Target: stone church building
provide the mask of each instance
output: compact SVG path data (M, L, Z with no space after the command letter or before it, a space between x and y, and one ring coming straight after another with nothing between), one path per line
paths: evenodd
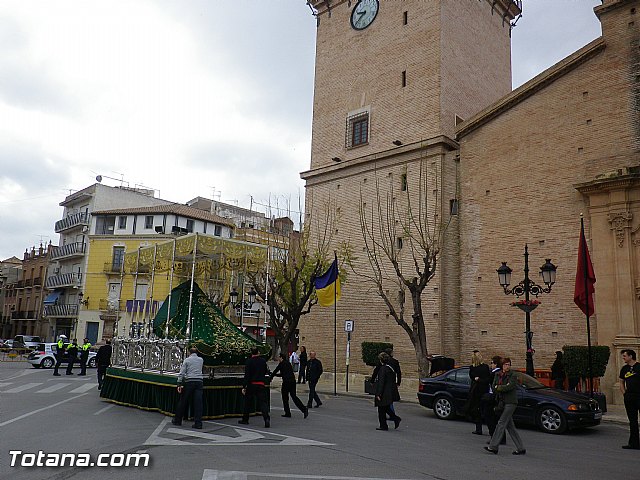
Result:
M397 325L370 279L371 271L361 226L374 218L360 215L392 203L405 213L424 201L425 215L445 226L435 275L424 291L422 302L430 353L453 356L459 364L468 363L472 350L511 356L516 367L525 368L525 317L499 285L496 270L505 260L513 270L512 285L524 278L523 252L528 244L530 277L540 285L539 268L549 257L558 268L556 283L531 315L535 368L550 368L555 352L565 345L586 345L586 319L573 300L581 212L596 275L595 314L591 319L592 343L611 346L612 353L602 387L610 400L619 403L617 380L621 348L640 349L640 134L640 0L605 0L593 10L602 25L602 36L518 88L511 91L510 29L521 13L522 2L514 0L310 0L318 19L311 168L301 174L306 183L306 207L315 237L330 228L334 245L348 240L354 257L338 306L338 381L343 383L346 362L344 320L354 320L350 366L353 383L371 370L361 360L362 341L390 341L407 377L418 377L415 351L405 331ZM316 307L300 326L300 343L318 352L327 372L333 371L333 309ZM412 257L405 247L399 256L403 269L412 269ZM402 250L402 227L390 242ZM326 217L328 209L336 216L327 227ZM393 289L393 274L384 286Z

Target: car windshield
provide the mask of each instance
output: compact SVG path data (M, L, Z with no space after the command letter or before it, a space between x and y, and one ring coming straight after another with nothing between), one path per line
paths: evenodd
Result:
M517 377L519 382L522 387L528 390L538 389L542 388L546 388L546 386L534 378L526 374L521 374Z

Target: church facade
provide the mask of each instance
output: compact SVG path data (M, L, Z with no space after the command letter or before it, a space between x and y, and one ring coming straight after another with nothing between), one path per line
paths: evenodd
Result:
M430 215L446 226L436 273L421 297L430 353L452 356L461 364L468 362L472 350L511 356L518 367L525 367L524 313L509 304L517 298L505 296L495 270L506 260L513 269L513 283L519 283L523 270L522 254L527 243L532 280L538 281L538 268L549 257L558 268L557 280L550 293L540 296L541 305L531 315L536 368L549 368L555 352L565 345L587 344L585 318L573 301L581 212L584 216L586 232L596 274L596 314L591 318L593 344L610 345L612 353L604 383L605 391L614 401L620 348L640 348L640 249L638 200L640 180L638 102L640 79L640 0L606 0L594 10L601 22L603 35L525 84L511 92L510 28L521 12L521 2L510 0L313 1L318 20L311 168L301 174L306 181L306 210L312 220L328 208L337 211L333 238L351 243L354 262L338 306L338 320L355 320L351 356L351 372L368 373L360 358L361 341L390 341L407 372L417 372L415 353L406 333L397 325L367 278L367 257L362 228L362 208L392 200L401 209L409 208L401 193L406 189L427 199ZM300 328L302 344L323 354L327 372L333 367L333 311L317 308ZM339 332L338 372L344 372L346 336ZM411 268L411 256L402 256L405 268ZM417 188L423 172L428 172L423 188Z

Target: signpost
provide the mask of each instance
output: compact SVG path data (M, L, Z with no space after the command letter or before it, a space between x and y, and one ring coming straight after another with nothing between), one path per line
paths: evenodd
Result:
M354 328L354 320L345 320L345 332L347 332L347 336L346 359L346 392L350 391L349 390L349 373L350 353L350 349L351 333Z

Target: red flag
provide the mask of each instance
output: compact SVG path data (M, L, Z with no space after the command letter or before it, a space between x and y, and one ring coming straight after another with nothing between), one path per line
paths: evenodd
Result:
M596 279L589 253L584 232L584 224L581 220L581 229L575 285L574 296L574 301L584 314L591 316L595 311L594 307L593 294L596 291L594 286Z

